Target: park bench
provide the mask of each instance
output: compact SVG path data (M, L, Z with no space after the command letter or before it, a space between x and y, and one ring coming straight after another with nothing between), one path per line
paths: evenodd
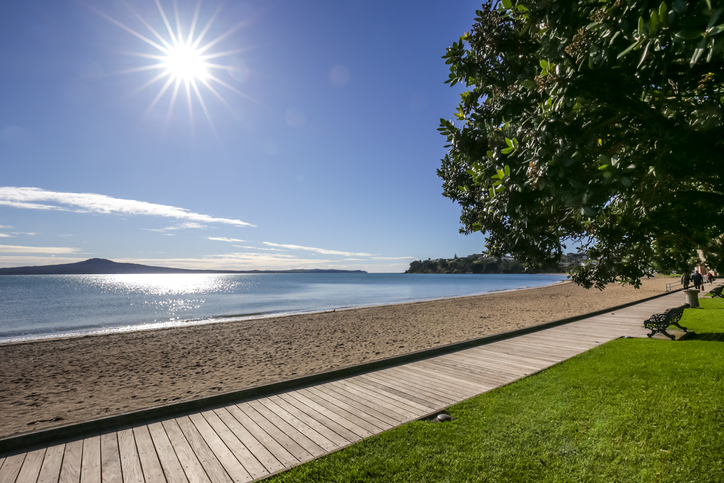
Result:
M724 286L720 285L711 290L710 292L712 296L712 298L715 297L720 297L724 298L724 296L722 296L722 288L724 288Z
M646 335L650 338L657 332L659 332L673 340L676 338L672 335L668 334L666 330L671 324L687 332L687 328L681 326L678 322L682 316L685 308L690 306L686 304L679 307L668 309L662 314L654 314L644 322L644 327L651 330L651 333Z

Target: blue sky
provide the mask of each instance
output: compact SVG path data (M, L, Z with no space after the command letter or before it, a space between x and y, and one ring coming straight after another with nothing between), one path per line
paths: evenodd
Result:
M127 0L29 0L2 3L0 10L0 267L65 263L96 257L170 267L243 269L332 268L388 272L403 272L412 260L480 253L484 237L459 235L459 207L441 196L441 182L436 176L446 141L436 131L440 117L452 118L460 90L443 83L449 74L441 56L472 24L478 1L307 1ZM174 42L166 23L179 44L191 39L190 64L174 63Z

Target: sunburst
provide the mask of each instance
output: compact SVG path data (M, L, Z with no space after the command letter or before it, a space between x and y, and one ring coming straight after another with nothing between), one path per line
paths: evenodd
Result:
M202 93L200 86L217 98L227 107L232 108L217 89L218 85L241 96L248 97L236 88L220 78L214 71L229 71L240 70L236 67L217 63L217 59L241 52L246 49L237 49L218 52L214 52L213 48L240 28L244 23L238 24L210 40L205 40L221 10L221 6L216 10L201 30L197 34L197 28L202 2L198 0L187 30L183 27L177 1L173 0L174 26L159 0L154 0L164 27L160 29L155 28L151 22L126 5L129 10L148 31L145 35L91 6L90 8L111 22L144 42L155 50L149 52L124 52L127 54L152 61L152 63L121 71L121 73L128 73L144 71L160 71L131 93L135 94L151 86L160 84L160 89L144 113L144 118L157 106L164 97L170 97L166 119L169 122L180 93L185 95L191 124L194 125L193 98L197 100L215 135L216 130Z

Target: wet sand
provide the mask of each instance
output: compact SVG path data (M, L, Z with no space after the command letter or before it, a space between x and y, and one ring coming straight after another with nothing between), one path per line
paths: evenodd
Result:
M0 438L6 436L198 398L313 374L447 344L509 331L611 307L663 293L670 278L644 280L641 289L611 285L603 291L583 289L569 282L546 287L450 299L234 322L118 334L100 335L0 345Z

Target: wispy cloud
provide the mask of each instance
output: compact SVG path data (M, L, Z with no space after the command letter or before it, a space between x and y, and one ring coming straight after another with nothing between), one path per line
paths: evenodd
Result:
M232 242L236 243L245 242L245 240L233 238L225 237L205 237L209 240L216 241L228 242Z
M354 256L358 256L367 257L372 256L372 254L364 253L359 253L331 250L319 248L307 247L295 245L287 244L280 244L268 242L263 242L263 244L270 246L284 248L291 250L298 250L309 251L327 255Z
M10 245L0 245L0 254L7 253L33 253L56 254L69 254L76 253L80 251L78 248L66 247L34 247Z
M206 225L194 222L185 222L178 225L171 226L163 228L143 228L143 230L161 233L167 235L172 235L166 232L171 231L190 229L202 229L206 228Z
M252 246L234 245L233 246L237 248L248 249L264 251L273 251L277 252L280 251L284 251L284 249L280 248L257 247Z
M217 223L238 226L255 226L237 219L221 218L192 212L187 209L173 206L150 203L142 201L116 198L100 194L88 193L71 193L47 191L39 188L25 187L0 187L0 205L24 209L66 211L82 213L114 214L140 216L150 216L172 218L198 224L203 223Z
M1 233L0 232L0 237L13 237L14 235L7 234Z

